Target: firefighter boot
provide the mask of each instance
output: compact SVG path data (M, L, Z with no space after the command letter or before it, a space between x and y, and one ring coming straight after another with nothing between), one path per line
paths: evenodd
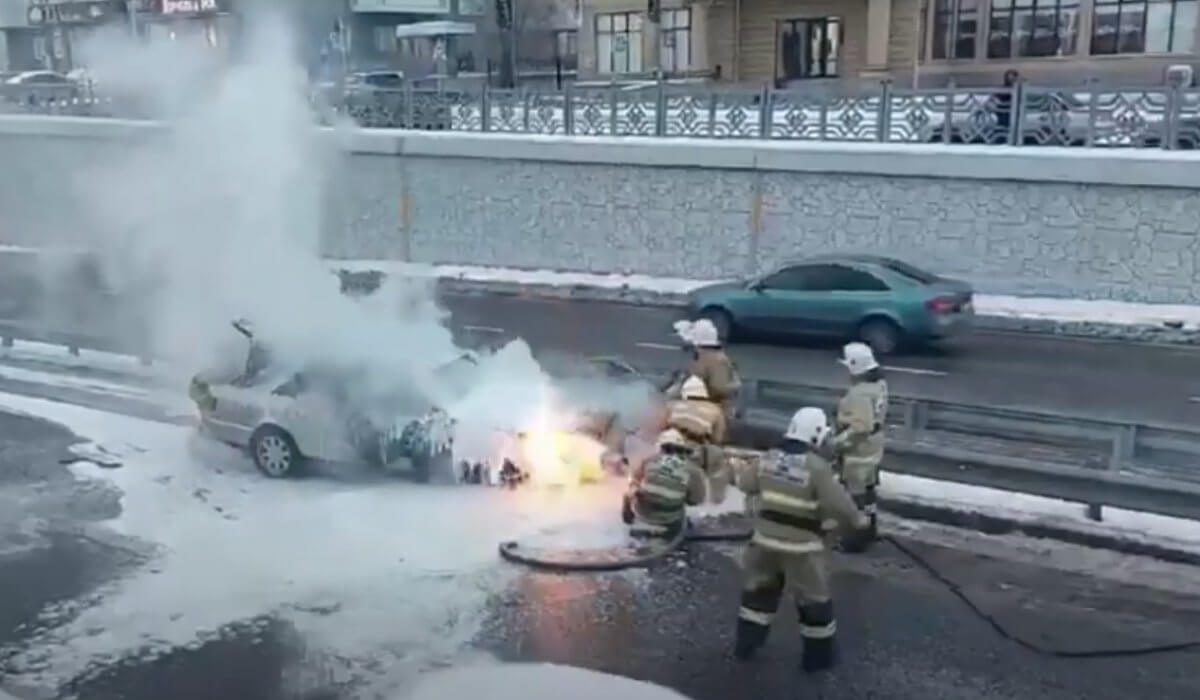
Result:
M817 639L804 637L804 643L801 663L803 671L807 673L813 673L831 669L837 662L837 657L835 640L833 636L825 638Z
M803 640L802 667L805 672L814 672L828 669L836 664L835 632L836 628L832 600L798 605L800 629Z
M738 660L749 660L766 642L770 628L771 627L744 619L739 619L737 623L734 654Z

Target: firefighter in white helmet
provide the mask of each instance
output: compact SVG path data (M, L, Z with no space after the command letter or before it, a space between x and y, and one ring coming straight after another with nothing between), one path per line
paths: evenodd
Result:
M848 540L843 544L848 551L861 551L867 548L877 535L876 490L879 484L879 466L884 455L886 421L888 409L888 386L882 371L870 347L861 342L846 344L839 362L848 369L851 380L851 386L838 404L834 442L840 476L856 503L870 517L870 529L860 540Z
M690 374L699 378L705 383L710 399L721 406L728 422L733 420L738 391L741 387L741 380L733 363L723 348L721 339L715 325L709 319L701 318L691 324L687 335L693 346L693 361L690 368Z
M669 428L660 434L657 441L658 453L646 461L644 468L634 474L623 502L622 517L633 535L670 538L675 536L686 523L686 506L703 504L707 497L707 479L696 461L695 447L679 431Z
M823 523L830 519L847 531L859 532L869 526L869 520L857 507L820 452L831 433L823 410L807 406L794 414L780 444L757 464L738 474L738 486L744 493L760 498L754 521L754 533L744 553L744 576L736 634L735 653L739 659L749 658L764 644L786 586L793 592L804 644L802 662L805 671L819 671L834 665L834 640L836 628L830 585L830 560Z
M698 377L689 375L681 385L680 400L672 402L668 407L667 426L678 431L695 446L696 461L708 478L710 487L709 493L713 503L722 503L730 478L722 448L727 432L725 416L721 407L710 399L706 384Z

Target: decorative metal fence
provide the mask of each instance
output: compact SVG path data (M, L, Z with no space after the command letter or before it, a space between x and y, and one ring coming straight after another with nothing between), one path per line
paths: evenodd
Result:
M886 82L874 91L834 95L788 90L703 89L665 84L625 87L569 87L561 91L501 90L426 90L410 88L349 96L335 109L365 127L550 134L853 141L1132 147L1191 149L1200 143L1200 90L1164 88L1096 89L1086 90L1019 85L1012 88L915 90L895 88Z
M699 87L665 83L646 83L630 85L587 86L569 85L563 90L516 89L506 90L481 87L373 89L314 94L318 122L329 123L340 116L352 118L361 127L511 133L927 143L951 143L1193 149L1200 143L1200 89L1164 87L1103 88L1051 87L1020 84L1011 88L906 90L887 83L860 92L837 94L792 90ZM104 116L125 116L117 106L99 97L84 99L9 103L10 110Z

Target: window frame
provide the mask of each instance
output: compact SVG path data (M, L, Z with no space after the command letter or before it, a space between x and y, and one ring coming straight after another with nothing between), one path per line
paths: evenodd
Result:
M1088 38L1088 56L1187 56L1195 53L1198 46L1196 33L1197 29L1196 25L1189 27L1176 27L1176 20L1181 5L1189 5L1195 9L1196 16L1200 18L1200 2L1196 0L1094 0L1091 4L1092 12L1090 30ZM1170 20L1167 26L1169 31L1166 50L1147 50L1148 40L1148 30L1151 6L1170 5ZM1121 22L1127 7L1139 10L1141 14L1140 51L1121 50ZM1098 7L1116 8L1116 33L1112 39L1112 50L1097 50ZM1176 29L1183 29L1184 39L1188 45L1185 50L1174 49L1182 34Z
M1081 22L1077 19L1083 17L1085 12L1092 5L1082 0L1006 0L1008 6L997 8L995 0L987 0L987 29L984 41L983 61L1013 61L1027 59L1061 58L1080 55ZM1054 36L1057 40L1058 50L1053 53L1034 53L1030 52L1037 38L1035 31L1038 17L1052 13L1054 17ZM1008 20L1007 55L993 55L992 33L994 20L1005 16ZM1064 13L1074 11L1076 18L1072 40L1071 52L1062 52L1061 28ZM1018 18L1027 13L1031 19L1029 36L1020 41L1016 38Z
M692 38L694 16L690 7L662 8L658 30L659 54L659 63L663 72L677 74L686 72L692 68L693 51ZM684 57L684 64L682 68L675 64L675 56L679 34L683 34L686 38L686 53ZM672 66L668 68L664 59L668 54L672 56ZM675 21L681 15L687 18L682 26ZM665 20L668 16L673 18L672 23L668 26ZM670 46L666 45L669 36L675 43Z
M597 13L594 17L593 27L594 53L596 60L596 73L603 75L619 75L643 72L645 60L642 49L643 35L645 28L644 12L631 10L613 12ZM627 43L625 54L625 68L618 71L614 60L616 53L612 48L618 35L624 37ZM609 36L608 69L601 69L600 36ZM633 53L630 49L637 42L637 67L633 68L631 60ZM624 30L615 30L617 17L624 19ZM601 19L607 20L608 29L601 29ZM638 25L636 29L631 28L634 24Z
M987 7L989 11L988 16L990 27L990 18L991 0L974 0L974 5L969 11L975 22L975 33L970 46L970 55L958 55L959 31L964 18L963 0L944 0L949 9L940 11L938 0L929 0L931 16L928 25L928 50L931 61L973 61L978 59L980 38L984 15L983 8ZM936 56L937 38L939 34L939 20L944 17L948 19L948 35L943 43L948 53L940 57Z
M842 55L845 36L845 21L843 15L825 15L821 16L806 16L777 19L775 23L775 82L799 80L822 80L835 79L841 76L843 60ZM803 38L811 42L811 29L816 26L821 28L822 50L819 61L822 66L821 73L813 75L804 70L802 75L790 77L782 69L784 57L783 42L784 30L790 28L797 31L800 26L807 28ZM833 44L832 58L833 70L829 70L831 52L828 51L831 34L830 29L831 25L835 27L836 40Z

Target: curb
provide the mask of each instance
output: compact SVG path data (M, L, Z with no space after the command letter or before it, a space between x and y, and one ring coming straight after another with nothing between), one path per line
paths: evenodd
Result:
M1176 548L1118 535L1083 531L1064 526L1039 522L1022 521L1012 517L991 515L972 510L933 505L893 498L880 498L878 507L883 511L901 518L931 522L971 530L990 535L1020 534L1039 539L1049 539L1082 546L1153 558L1171 563L1184 564L1200 567L1200 552Z
M501 296L556 300L571 302L586 301L679 309L683 311L688 305L688 296L682 293L649 291L626 287L603 287L587 285L565 286L533 283L527 284L497 280L476 280L452 277L436 277L436 284L439 292L460 296ZM1068 321L1028 317L976 315L975 327L980 330L1126 341L1156 344L1200 346L1200 331L1163 325L1113 323L1086 321ZM376 290L387 273L381 270L354 270L335 268L342 281L343 291L360 294L368 294Z

